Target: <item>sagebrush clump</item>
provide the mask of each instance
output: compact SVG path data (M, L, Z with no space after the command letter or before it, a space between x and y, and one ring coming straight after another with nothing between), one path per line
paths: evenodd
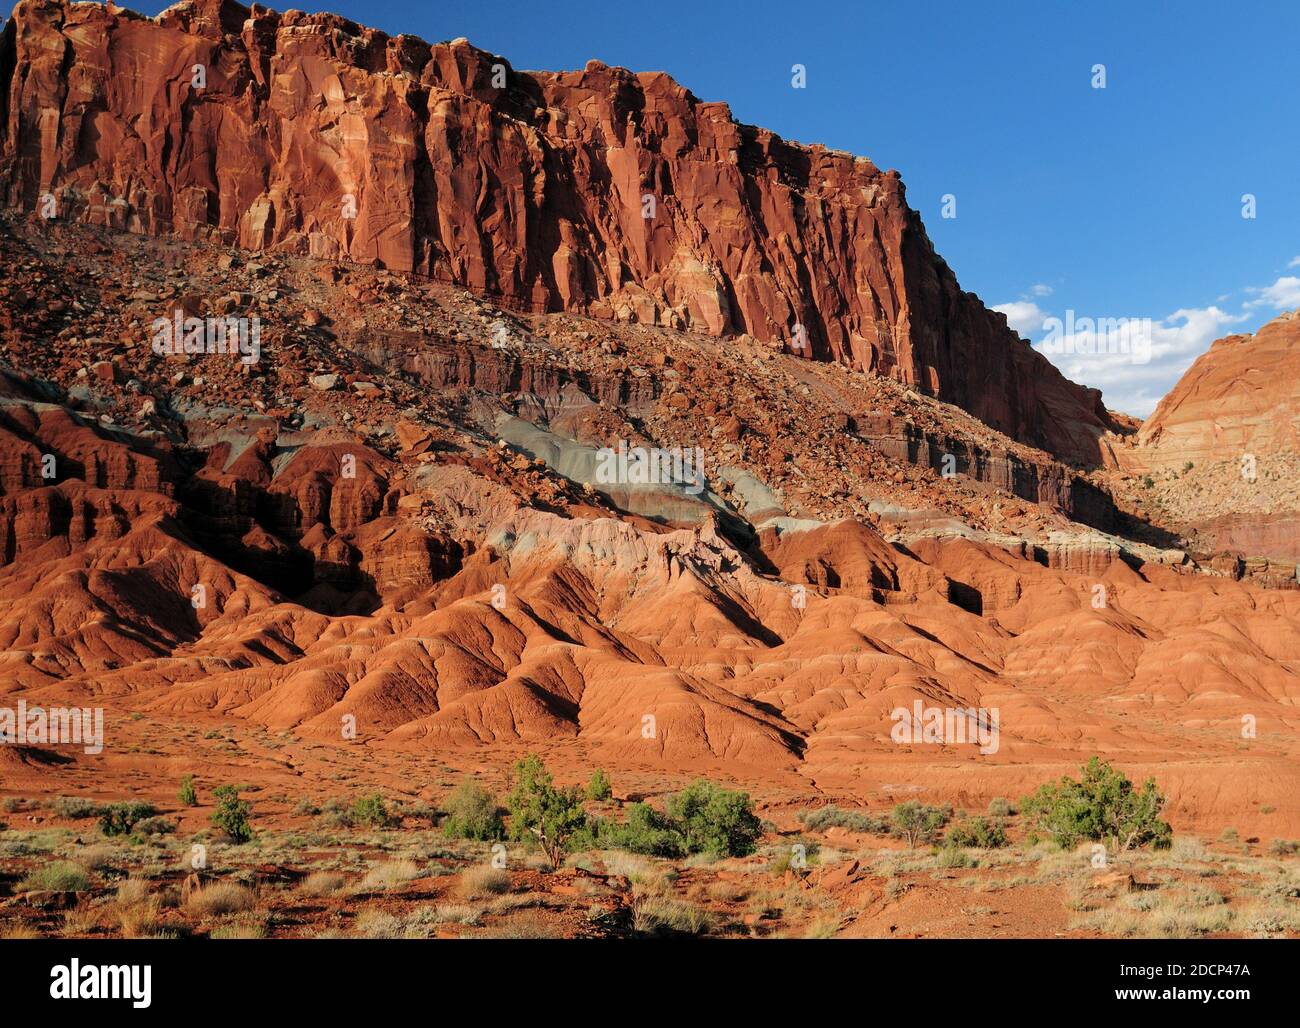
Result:
M500 806L495 797L485 789L475 783L467 781L458 786L450 795L446 803L446 815L441 826L443 834L449 838L461 838L480 841L498 841L504 839L506 834Z

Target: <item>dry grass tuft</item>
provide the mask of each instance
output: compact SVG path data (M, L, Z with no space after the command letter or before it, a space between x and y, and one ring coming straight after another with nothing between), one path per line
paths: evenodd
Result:
M471 900L496 895L501 895L510 891L512 883L509 874L504 870L485 865L468 869L461 875L456 888L457 895L462 899Z
M237 884L228 882L214 882L197 890L191 894L185 906L186 912L199 917L220 915L239 912L250 909L254 906L255 898L250 890Z
M311 897L323 897L335 894L344 887L346 880L343 875L331 872L319 871L308 875L299 886L299 890L303 895Z

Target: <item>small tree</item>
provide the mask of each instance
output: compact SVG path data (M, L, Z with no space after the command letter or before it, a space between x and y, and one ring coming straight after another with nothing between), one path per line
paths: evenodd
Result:
M249 819L252 808L250 803L239 798L238 789L232 786L222 785L213 790L213 795L217 802L218 806L211 816L212 823L226 834L233 842L240 844L250 841L253 836Z
M193 775L187 774L182 778L178 795L178 800L182 805L192 807L198 804Z
M748 794L724 789L702 778L668 800L668 814L679 826L687 853L707 852L717 856L744 856L753 852L762 832L761 823L754 813Z
M505 838L505 827L498 802L492 794L472 781L465 781L450 794L446 803L446 817L442 824L443 834L449 838L461 838L482 841L497 841Z
M905 839L910 849L915 847L920 843L929 844L935 840L939 832L951 817L951 811L946 808L924 805L916 801L909 801L895 806L891 814L891 826L893 834L897 837Z
M552 868L560 867L570 837L586 827L586 815L581 805L582 793L577 787L556 788L540 757L530 754L515 765L515 782L507 801L511 817L510 828L512 837L517 839L536 838Z
M607 773L602 769L597 769L592 775L586 787L586 795L589 800L596 801L608 800L612 795L612 787Z
M1021 802L1021 811L1033 828L1049 835L1063 848L1071 848L1083 840L1103 841L1116 853L1150 844L1160 848L1168 847L1172 839L1172 828L1159 817L1165 802L1153 779L1148 778L1139 789L1121 772L1094 755L1082 769L1081 781L1064 776L1056 783L1045 784Z

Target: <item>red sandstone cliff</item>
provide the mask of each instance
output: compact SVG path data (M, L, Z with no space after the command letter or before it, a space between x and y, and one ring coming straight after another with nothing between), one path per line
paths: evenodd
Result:
M34 210L47 192L57 200L58 215L128 230L369 261L454 282L533 310L559 310L794 343L805 325L810 355L886 374L962 407L1006 434L1079 462L1099 460L1098 436L1112 424L1097 392L1069 382L959 283L932 246L896 172L881 172L866 158L785 142L768 131L735 123L726 104L702 102L660 72L636 74L593 62L577 73L524 73L462 41L433 45L405 35L394 38L332 15L282 14L220 0L179 3L152 20L115 7L23 0L0 35L0 196L8 204Z

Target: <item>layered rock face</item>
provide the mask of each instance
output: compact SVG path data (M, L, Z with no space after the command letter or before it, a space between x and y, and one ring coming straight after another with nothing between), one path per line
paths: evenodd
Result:
M662 73L635 74L593 62L577 73L524 73L462 41L432 46L410 36L391 37L332 15L282 14L219 0L176 4L153 21L112 6L23 0L0 38L0 194L8 204L33 209L52 196L57 215L135 231L370 262L455 282L530 311L560 310L785 343L798 353L887 375L964 408L996 429L1069 460L1097 462L1099 435L1114 426L1096 391L1070 383L959 284L931 245L898 176L852 155L784 142L770 132L735 123L726 104L702 102Z

